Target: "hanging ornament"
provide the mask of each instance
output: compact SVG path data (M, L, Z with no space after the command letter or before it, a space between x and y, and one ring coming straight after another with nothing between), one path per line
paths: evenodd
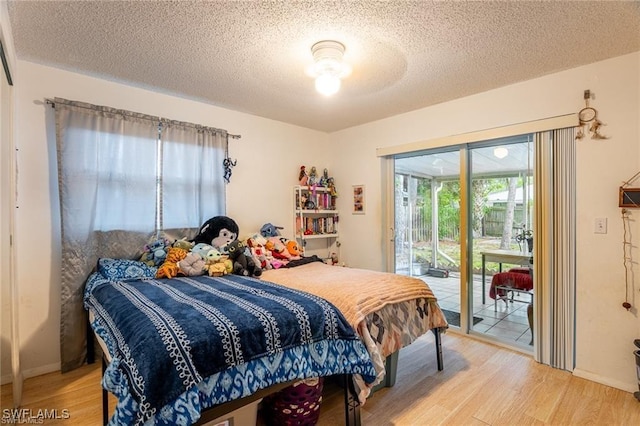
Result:
M603 123L597 118L597 110L590 106L589 103L591 96L590 90L585 90L584 92L585 108L581 109L578 114L579 122L579 128L574 139L578 140L583 138L585 134L583 130L585 125L591 123L588 130L591 134L591 139L608 139L608 137L600 134L599 130Z
M223 177L227 183L230 183L230 179L232 174L232 168L236 166L237 162L237 158L236 160L232 160L229 156L228 149L228 139L227 139L225 151L225 157L223 161L223 165L224 171Z

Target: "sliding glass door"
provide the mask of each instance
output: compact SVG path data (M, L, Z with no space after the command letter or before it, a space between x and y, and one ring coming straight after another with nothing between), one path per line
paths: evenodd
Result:
M527 348L532 341L531 329L533 302L533 228L533 135L523 135L469 145L469 184L467 189L469 196L469 233L471 276L469 283L469 310L473 317L470 327L474 332L486 334L505 343Z
M447 150L429 150L396 157L394 161L394 211L395 273L420 277L432 288L452 327L459 327L463 332L480 333L507 344L530 349L533 292L532 277L533 167L533 135L523 135L452 147ZM511 273L524 274L515 277Z
M452 151L421 154L395 159L395 272L420 277L426 281L437 294L440 305L445 312L451 326L458 327L460 323L461 304L460 281L461 276L460 259L460 158L459 149Z

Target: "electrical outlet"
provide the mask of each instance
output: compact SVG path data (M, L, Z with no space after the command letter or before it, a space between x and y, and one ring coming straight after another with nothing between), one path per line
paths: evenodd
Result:
M594 233L601 234L606 234L607 232L607 218L596 218L595 220L594 229Z

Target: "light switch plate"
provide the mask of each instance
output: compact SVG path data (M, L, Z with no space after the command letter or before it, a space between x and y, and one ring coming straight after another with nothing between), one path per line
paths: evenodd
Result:
M607 218L597 218L595 219L594 228L594 233L601 234L606 234L607 232Z

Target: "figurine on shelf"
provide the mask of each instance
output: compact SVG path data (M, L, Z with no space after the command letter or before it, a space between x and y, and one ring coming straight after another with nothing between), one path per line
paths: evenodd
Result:
M323 172L323 174L321 178L320 177L319 185L325 188L329 187L328 186L328 181L329 177L328 174L328 170L325 168Z
M300 168L299 177L298 179L301 186L306 186L308 182L308 176L306 172L305 167L303 164Z
M327 186L329 190L329 194L333 197L337 197L338 195L338 193L334 183L334 179L333 177L329 177L327 181Z
M309 174L308 180L308 184L309 186L313 186L318 184L316 167L314 166L313 165Z

